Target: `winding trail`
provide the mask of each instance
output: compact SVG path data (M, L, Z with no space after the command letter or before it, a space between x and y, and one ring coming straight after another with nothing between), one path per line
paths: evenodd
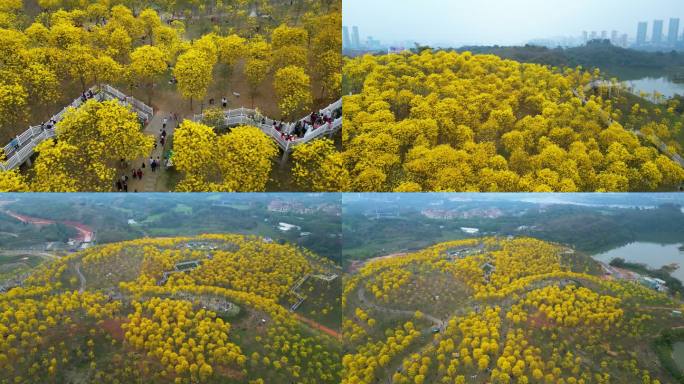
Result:
M404 315L412 317L415 315L415 311L406 310L402 310L378 305L367 300L365 294L365 290L362 286L358 289L357 293L359 300L367 306L374 309L383 312ZM435 316L423 312L423 317L431 321L434 325L441 328L444 324L444 322ZM429 327L428 330L432 329L432 327Z
M511 296L492 301L485 301L475 302L459 308L454 311L443 321L433 315L423 313L423 317L431 321L432 325L421 330L422 336L429 336L435 327L439 328L440 332L444 332L449 320L455 317L464 316L470 312L479 313L485 307L498 306L502 308L502 314L505 313L503 309L507 310L516 302L518 302L530 292L544 287L550 285L559 284L563 286L574 282L564 278L550 278L544 280L532 283L520 292L515 292L518 296L517 300L513 300ZM385 370L387 374L387 383L393 383L392 378L393 372L403 371L403 362L407 359L412 360L411 356L416 353L422 355L425 350L435 346L437 342L435 338L431 338L424 344L413 346L418 347L417 351L406 354L390 367ZM362 304L368 307L382 312L409 316L413 318L415 311L397 309L378 305L367 300L364 286L360 285L357 291L357 295ZM502 334L506 334L507 330L502 326L501 330Z
M86 284L86 280L85 276L81 273L80 268L80 263L76 263L74 267L77 274L78 274L80 282L79 293L83 293L85 290Z

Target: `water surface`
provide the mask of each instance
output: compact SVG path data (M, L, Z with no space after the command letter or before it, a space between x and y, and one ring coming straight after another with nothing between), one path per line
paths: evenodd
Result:
M683 243L669 244L661 244L645 242L634 242L596 255L593 258L603 262L608 263L615 258L622 258L627 261L645 264L651 268L656 269L663 267L661 266L677 263L681 266L671 275L684 283L684 252L679 250Z
M628 87L633 88L633 92L637 94L644 92L648 94L647 99L651 100L655 91L656 91L666 98L672 98L675 94L684 95L684 83L676 83L666 77L644 77L644 78L633 80L629 80L625 82Z

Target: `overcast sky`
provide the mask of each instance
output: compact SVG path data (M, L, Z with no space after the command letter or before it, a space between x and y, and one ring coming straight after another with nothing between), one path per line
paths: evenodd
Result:
M511 45L525 43L531 39L561 36L580 36L583 30L592 31L610 30L617 30L634 38L638 21L649 21L649 37L654 19L664 19L664 34L667 34L669 17L680 17L680 36L684 23L684 0L343 0L343 24L347 26L358 25L362 41L369 35L386 43L407 40L418 41L422 43L458 45L467 44L488 44Z

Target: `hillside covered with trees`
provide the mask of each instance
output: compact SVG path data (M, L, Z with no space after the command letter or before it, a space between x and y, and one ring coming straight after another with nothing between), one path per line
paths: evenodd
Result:
M343 384L385 382L400 384L417 383L562 383L566 384L619 382L656 384L677 382L677 368L668 356L668 343L681 339L676 330L684 326L684 320L669 313L683 308L680 300L646 287L635 281L616 280L604 275L600 267L590 258L560 245L529 238L490 238L444 242L419 251L376 258L360 266L345 280L343 302L344 347L349 351L343 356L344 374Z
M309 252L287 244L281 245L256 236L230 235L201 235L203 236L136 240L99 246L44 264L19 286L0 296L0 333L4 336L0 348L0 383L131 383L272 383L276 382L337 383L340 379L340 350L335 331L318 323L340 303L321 301L318 297L339 297L339 271L332 263ZM289 311L302 293L291 288L303 277L317 275L323 283L308 286L304 299L321 305L316 310L321 319L306 318L311 314Z
M345 151L345 167L350 172L351 190L363 191L649 191L678 189L684 178L684 169L636 133L651 136L655 130L652 123L634 126L641 109L622 111L607 96L584 89L601 74L598 70L590 73L577 68L556 69L542 65L505 60L493 55L424 50L419 54L405 53L347 59L343 70L345 95L343 144ZM668 150L675 154L682 150L673 138L677 126L659 126L667 135Z

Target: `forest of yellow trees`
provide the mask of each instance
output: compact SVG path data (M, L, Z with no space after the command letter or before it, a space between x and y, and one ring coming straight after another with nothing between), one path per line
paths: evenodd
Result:
M287 244L276 244L259 237L239 235L201 235L203 236L136 240L99 246L65 257L38 269L23 285L0 296L0 332L3 336L0 345L0 383L54 383L77 382L128 383L271 383L276 382L339 383L341 369L339 343L336 339L307 325L288 309L293 299L290 287L305 274L337 271L333 263L314 254ZM174 274L164 282L163 275L181 263L196 261L200 264L193 269Z
M637 104L630 115L623 116L611 99L583 89L600 73L568 68L562 69L507 60L491 55L424 50L419 54L407 53L346 58L343 70L344 94L344 119L343 142L345 168L349 172L351 189L357 191L485 191L498 192L521 191L547 192L606 191L653 191L677 189L684 180L684 169L647 141L637 136L635 132L644 127L644 135L663 132L671 153L681 153L680 145L672 138L680 127L654 122L635 127L633 123L641 111Z
M165 156L174 153L179 175L177 185L163 187L183 191L263 191L277 169L278 151L271 137L255 127L242 127L227 134L220 117L223 111L214 99L243 88L248 92L230 108L246 107L265 112L268 117L290 122L300 119L338 99L341 85L341 14L339 1L224 1L151 1L147 2L92 0L77 1L41 0L36 3L19 0L1 0L0 6L0 139L2 146L15 142L17 151L28 144L12 141L31 126L38 128L79 95L100 84L111 84L155 107L155 115L178 116L177 141L163 141L159 152L152 136L160 134L152 129L144 133L136 115L115 101L102 103L93 99L68 111L55 128L56 137L47 139L36 145L33 163L21 169L0 170L0 191L39 191L46 192L111 191L122 172L121 164L142 163L150 154ZM303 144L294 157L300 174L312 168L309 144ZM300 176L291 188L305 188L312 183L334 182L334 176L314 177L311 170L304 181ZM339 165L335 157L328 159L329 151L318 155L333 172ZM10 144L11 153L0 153L0 163L12 155L15 147ZM197 112L203 112L205 118L196 123L184 120L194 120ZM280 179L295 177L288 174Z
M614 281L588 271L587 258L559 245L530 238L484 238L445 242L411 253L369 260L345 281L343 297L344 315L343 327L346 352L342 359L344 367L343 383L356 384L383 381L399 384L450 383L543 383L550 384L627 383L664 383L669 377L650 356L648 348L635 348L647 337L656 335L676 321L662 316L661 308L677 308L676 301L664 294L649 289L633 281ZM460 285L464 301L459 305L447 305L449 291L454 290L433 277L439 273ZM419 303L409 302L411 294L422 298Z

